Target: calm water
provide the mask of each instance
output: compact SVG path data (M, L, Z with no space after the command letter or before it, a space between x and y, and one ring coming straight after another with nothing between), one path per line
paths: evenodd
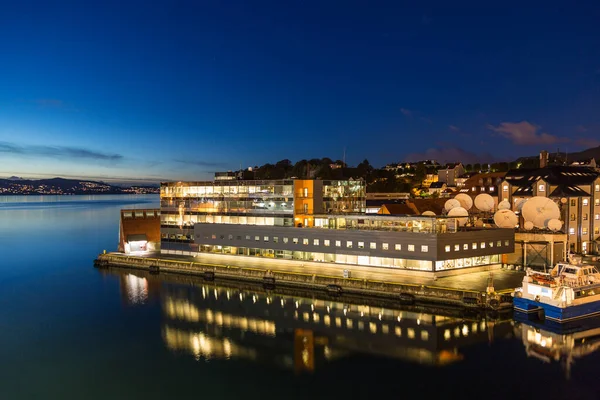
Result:
M92 261L103 249L114 250L117 246L119 209L158 207L157 196L45 196L41 197L0 197L0 399L106 399L247 398L251 399L368 398L384 395L388 398L538 398L600 399L600 343L592 326L579 329L579 339L572 334L554 334L546 328L515 322L508 316L483 317L464 316L452 311L401 308L357 299L333 299L309 293L277 291L266 293L259 287L229 284L214 284L179 276L153 276L134 271L93 269Z

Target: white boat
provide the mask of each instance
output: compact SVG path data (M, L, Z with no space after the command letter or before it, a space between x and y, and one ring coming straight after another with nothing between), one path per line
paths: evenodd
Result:
M600 313L600 274L594 266L582 264L579 256L570 256L569 263L563 262L557 264L549 274L528 269L521 288L516 289L514 293L513 304L515 311L526 313L541 313L545 318L563 323L569 321L580 318L589 317Z

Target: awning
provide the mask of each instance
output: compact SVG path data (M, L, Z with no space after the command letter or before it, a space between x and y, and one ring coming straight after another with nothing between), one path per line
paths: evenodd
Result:
M147 241L147 236L144 234L133 234L127 236L127 242L143 241Z

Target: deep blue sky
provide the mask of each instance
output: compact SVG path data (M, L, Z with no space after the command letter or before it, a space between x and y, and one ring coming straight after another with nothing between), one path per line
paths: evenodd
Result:
M521 2L315 1L171 1L33 2L0 0L0 175L39 176L50 175L127 178L180 179L205 179L211 172L291 159L330 157L342 159L344 146L348 163L355 164L366 158L377 167L394 161L433 157L440 161L509 160L544 149L573 151L600 145L600 5L596 2Z

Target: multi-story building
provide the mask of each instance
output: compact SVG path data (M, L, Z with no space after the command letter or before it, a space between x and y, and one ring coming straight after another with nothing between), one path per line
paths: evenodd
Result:
M457 186L456 179L463 175L465 171L462 163L457 163L455 164L449 164L443 169L438 170L438 181L443 182L447 184L447 186Z
M504 229L458 229L457 219L422 216L370 216L365 213L365 186L363 181L343 181L292 179L291 180L188 182L166 183L161 184L161 252L167 254L198 255L202 253L211 253L345 264L396 268L433 272L459 268L499 266L501 254L513 252L514 246L514 231Z
M547 166L539 169L517 169L509 171L501 183L498 191L499 201L507 200L511 203L513 210L517 211L522 201L535 196L547 197L553 200L559 205L562 214L561 219L564 223L563 230L567 234L569 250L573 252L590 253L599 253L598 242L600 238L600 173L591 168L576 166Z

